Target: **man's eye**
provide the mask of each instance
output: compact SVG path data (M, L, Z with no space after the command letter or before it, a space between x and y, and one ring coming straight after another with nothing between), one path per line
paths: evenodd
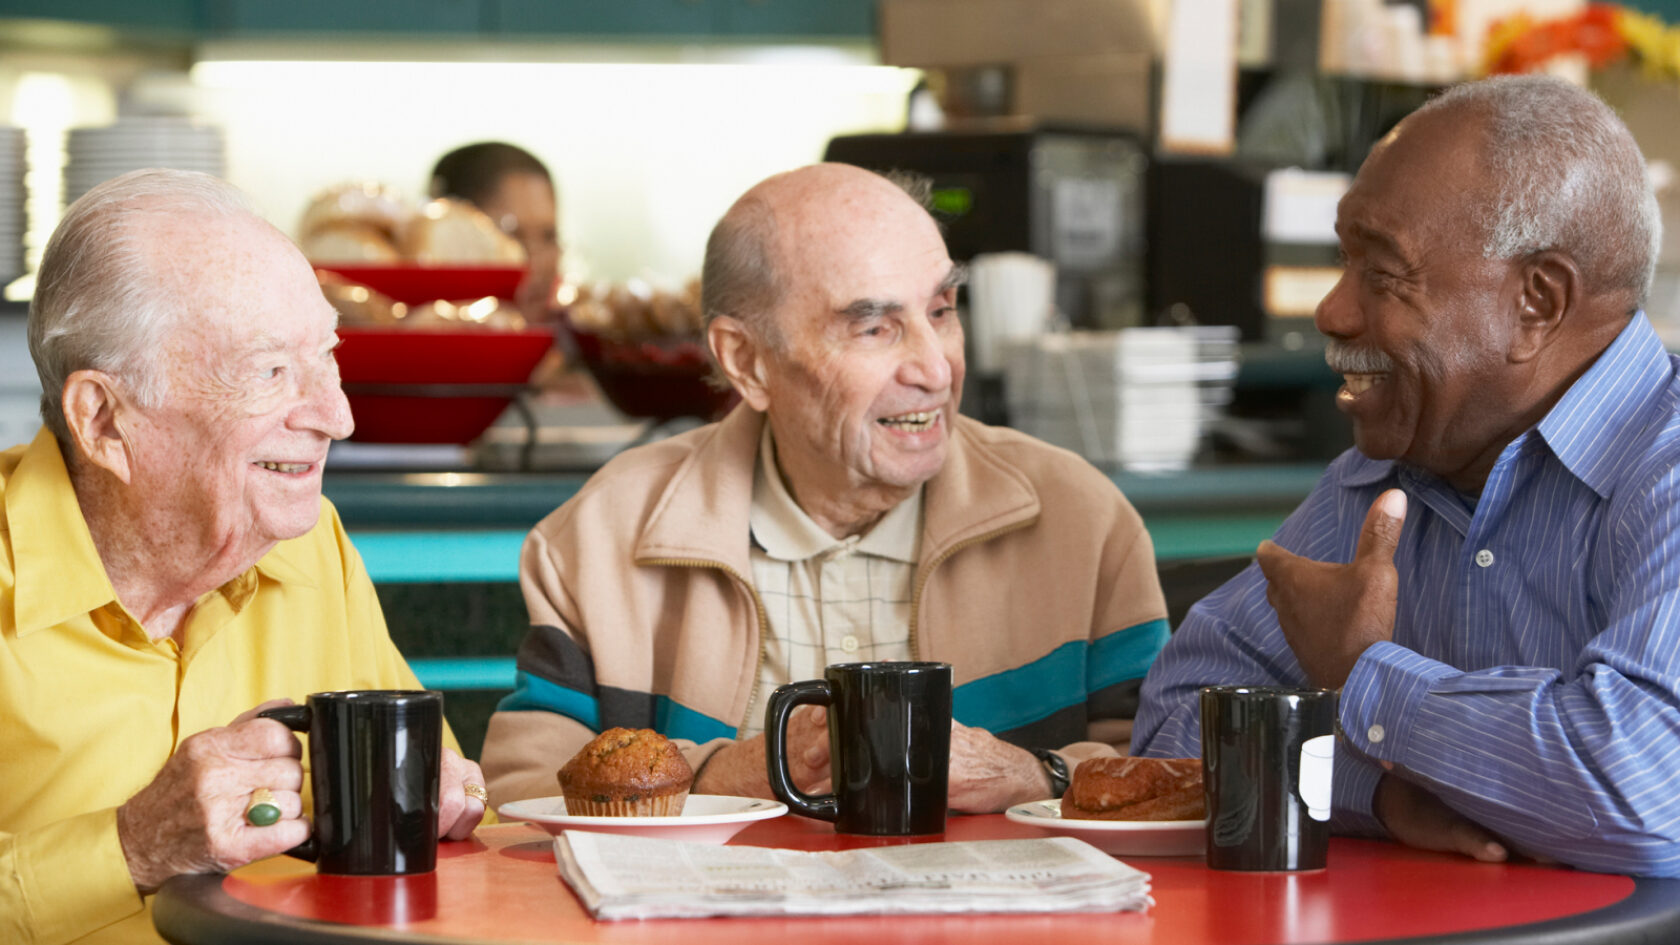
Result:
M274 365L264 369L261 373L262 378L266 380L271 380L280 377L284 372L284 367L279 365Z
M958 312L955 306L947 305L936 308L933 312L931 317L935 319L940 319L955 315Z

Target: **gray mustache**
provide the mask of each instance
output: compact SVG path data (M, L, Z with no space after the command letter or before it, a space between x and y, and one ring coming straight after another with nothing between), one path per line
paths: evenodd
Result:
M1332 370L1339 374L1365 374L1388 373L1393 370L1393 362L1388 356L1374 349L1361 348L1333 339L1327 339L1325 351L1325 360Z

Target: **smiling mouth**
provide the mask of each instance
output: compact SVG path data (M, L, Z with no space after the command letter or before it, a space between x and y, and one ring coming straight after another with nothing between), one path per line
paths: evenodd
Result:
M915 433L924 432L933 428L941 415L937 410L928 412L912 412L891 417L879 418L877 422L892 429Z
M252 464L270 471L288 474L298 474L307 472L314 467L314 463L284 463L265 461L257 461Z
M1346 396L1356 397L1386 382L1388 375L1384 373L1343 374L1344 380L1344 391Z

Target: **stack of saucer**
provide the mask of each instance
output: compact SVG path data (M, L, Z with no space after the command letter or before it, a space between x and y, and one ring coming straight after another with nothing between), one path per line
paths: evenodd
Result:
M223 134L219 128L179 116L128 116L109 126L71 129L68 136L64 199L67 206L97 184L136 169L158 167L200 171L219 176L224 175L225 165Z
M0 126L0 287L25 274L24 243L26 228L26 135L22 128Z

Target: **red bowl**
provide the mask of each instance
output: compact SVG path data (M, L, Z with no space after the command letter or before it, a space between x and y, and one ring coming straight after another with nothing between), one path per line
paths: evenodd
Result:
M526 273L525 266L426 266L409 264L374 265L315 263L315 269L333 273L381 293L398 302L414 305L436 300L455 301L488 297L512 299Z
M683 417L697 417L708 420L719 419L740 400L732 389L717 390L705 381L713 368L699 338L663 338L645 341L617 341L577 329L563 315L562 322L575 341L579 355L605 397L618 410L628 416L662 421Z
M508 331L485 329L412 329L344 325L337 330L342 343L336 352L341 378L355 421L354 441L390 443L468 443L484 432L510 404L553 343L554 331L548 328Z

